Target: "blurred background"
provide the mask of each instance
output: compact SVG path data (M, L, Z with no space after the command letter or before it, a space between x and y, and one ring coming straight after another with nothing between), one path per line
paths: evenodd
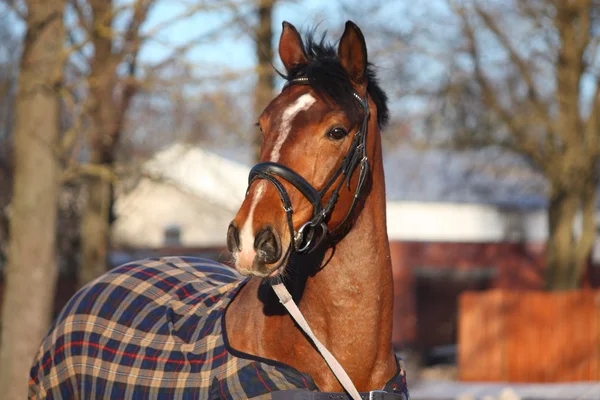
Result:
M543 398L559 392L566 398L600 398L600 360L600 246L597 221L600 148L600 0L373 0L219 0L0 0L0 302L0 394L17 385L26 385L30 360L53 318L77 289L114 266L139 258L164 255L191 255L229 262L225 244L226 230L244 196L249 168L256 160L260 135L253 123L284 82L274 70L283 71L276 49L284 19L303 31L315 31L337 41L348 18L359 24L366 38L369 56L388 95L392 119L384 134L388 226L395 280L394 346L407 360L412 398L449 398L502 393L509 398ZM469 382L498 382L471 387Z

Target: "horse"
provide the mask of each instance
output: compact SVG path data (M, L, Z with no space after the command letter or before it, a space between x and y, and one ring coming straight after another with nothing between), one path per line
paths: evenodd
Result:
M310 33L304 39L293 25L284 21L279 44L279 55L284 66L286 85L257 119L262 138L259 163L251 169L246 197L227 231L227 246L232 255L234 269L209 260L180 257L151 258L119 266L82 288L68 302L51 327L34 360L29 383L29 398L235 398L351 398L408 399L405 371L391 343L393 284L386 224L384 175L380 132L388 120L387 97L378 82L373 65L368 62L366 42L359 27L348 20L337 48Z

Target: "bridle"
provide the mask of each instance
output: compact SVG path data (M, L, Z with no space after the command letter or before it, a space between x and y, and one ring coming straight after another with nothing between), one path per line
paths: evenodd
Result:
M255 180L262 179L266 180L274 186L280 197L285 212L290 233L291 243L286 254L281 260L285 260L292 250L298 253L310 253L322 242L329 233L327 223L331 216L338 200L340 190L345 182L349 190L351 178L356 168L360 165L358 181L351 206L341 223L331 231L334 232L344 225L352 214L356 206L369 171L369 166L366 149L369 113L368 100L361 97L354 91L353 96L360 104L364 111L364 117L354 137L351 145L339 168L335 171L321 190L317 190L303 177L287 166L274 162L263 162L255 165L251 170L249 176L248 191ZM313 208L312 218L300 226L299 231L294 231L292 217L294 212L289 195L282 183L276 178L281 178L296 188L311 204ZM284 88L296 84L310 84L308 77L301 77L289 81ZM344 176L335 187L331 195L323 207L322 205L326 194L342 174ZM318 228L320 233L315 241Z
M277 268L284 264L292 251L299 253L311 253L329 234L327 223L330 219L338 199L340 191L345 182L350 191L350 182L356 168L360 166L358 181L350 208L338 226L330 231L333 233L344 226L353 213L358 202L369 172L369 166L366 148L369 114L368 101L353 91L353 96L360 104L364 112L364 117L340 166L332 175L321 190L317 190L303 177L287 166L274 162L264 162L256 165L250 170L248 191L253 182L259 179L264 179L271 183L278 192L284 209L286 213L291 241ZM274 291L283 305L297 324L311 340L347 393L355 400L363 399L354 384L339 362L315 335L286 287L281 280L271 284ZM313 210L312 218L300 226L299 231L294 231L292 218L293 214L293 209L289 195L279 178L283 179L293 186L312 204ZM286 86L296 84L311 84L306 76L288 81ZM333 186L333 190L327 202L322 206L326 194ZM367 396L371 398L383 391L370 391ZM315 240L319 227L321 231L319 237ZM342 177L334 188L335 182Z

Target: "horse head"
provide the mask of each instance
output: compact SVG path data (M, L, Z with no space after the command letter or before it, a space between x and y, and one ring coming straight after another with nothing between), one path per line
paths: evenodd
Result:
M379 127L387 118L385 96L376 83L368 62L366 44L362 32L354 23L348 21L337 48L315 42L311 35L305 43L294 26L284 21L279 45L279 54L287 73L285 88L271 102L259 117L257 125L263 135L259 163L251 170L247 195L229 228L227 242L235 261L235 266L242 274L270 278L277 277L284 271L291 253L309 253L332 237L354 219L359 201L368 191L369 169L378 135Z

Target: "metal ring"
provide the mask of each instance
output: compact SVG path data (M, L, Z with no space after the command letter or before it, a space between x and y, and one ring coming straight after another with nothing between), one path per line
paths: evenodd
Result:
M321 222L320 224L321 228L321 234L318 240L319 241L316 241L314 245L315 247L317 246L324 240L328 233L328 228L326 223L325 222Z
M304 238L304 231L307 226L313 226L310 220L301 226L298 230L296 234L294 239L295 243L296 251L301 253L307 251L311 244L314 238L314 230L309 230L309 235L307 236L307 240L304 246L300 247Z

